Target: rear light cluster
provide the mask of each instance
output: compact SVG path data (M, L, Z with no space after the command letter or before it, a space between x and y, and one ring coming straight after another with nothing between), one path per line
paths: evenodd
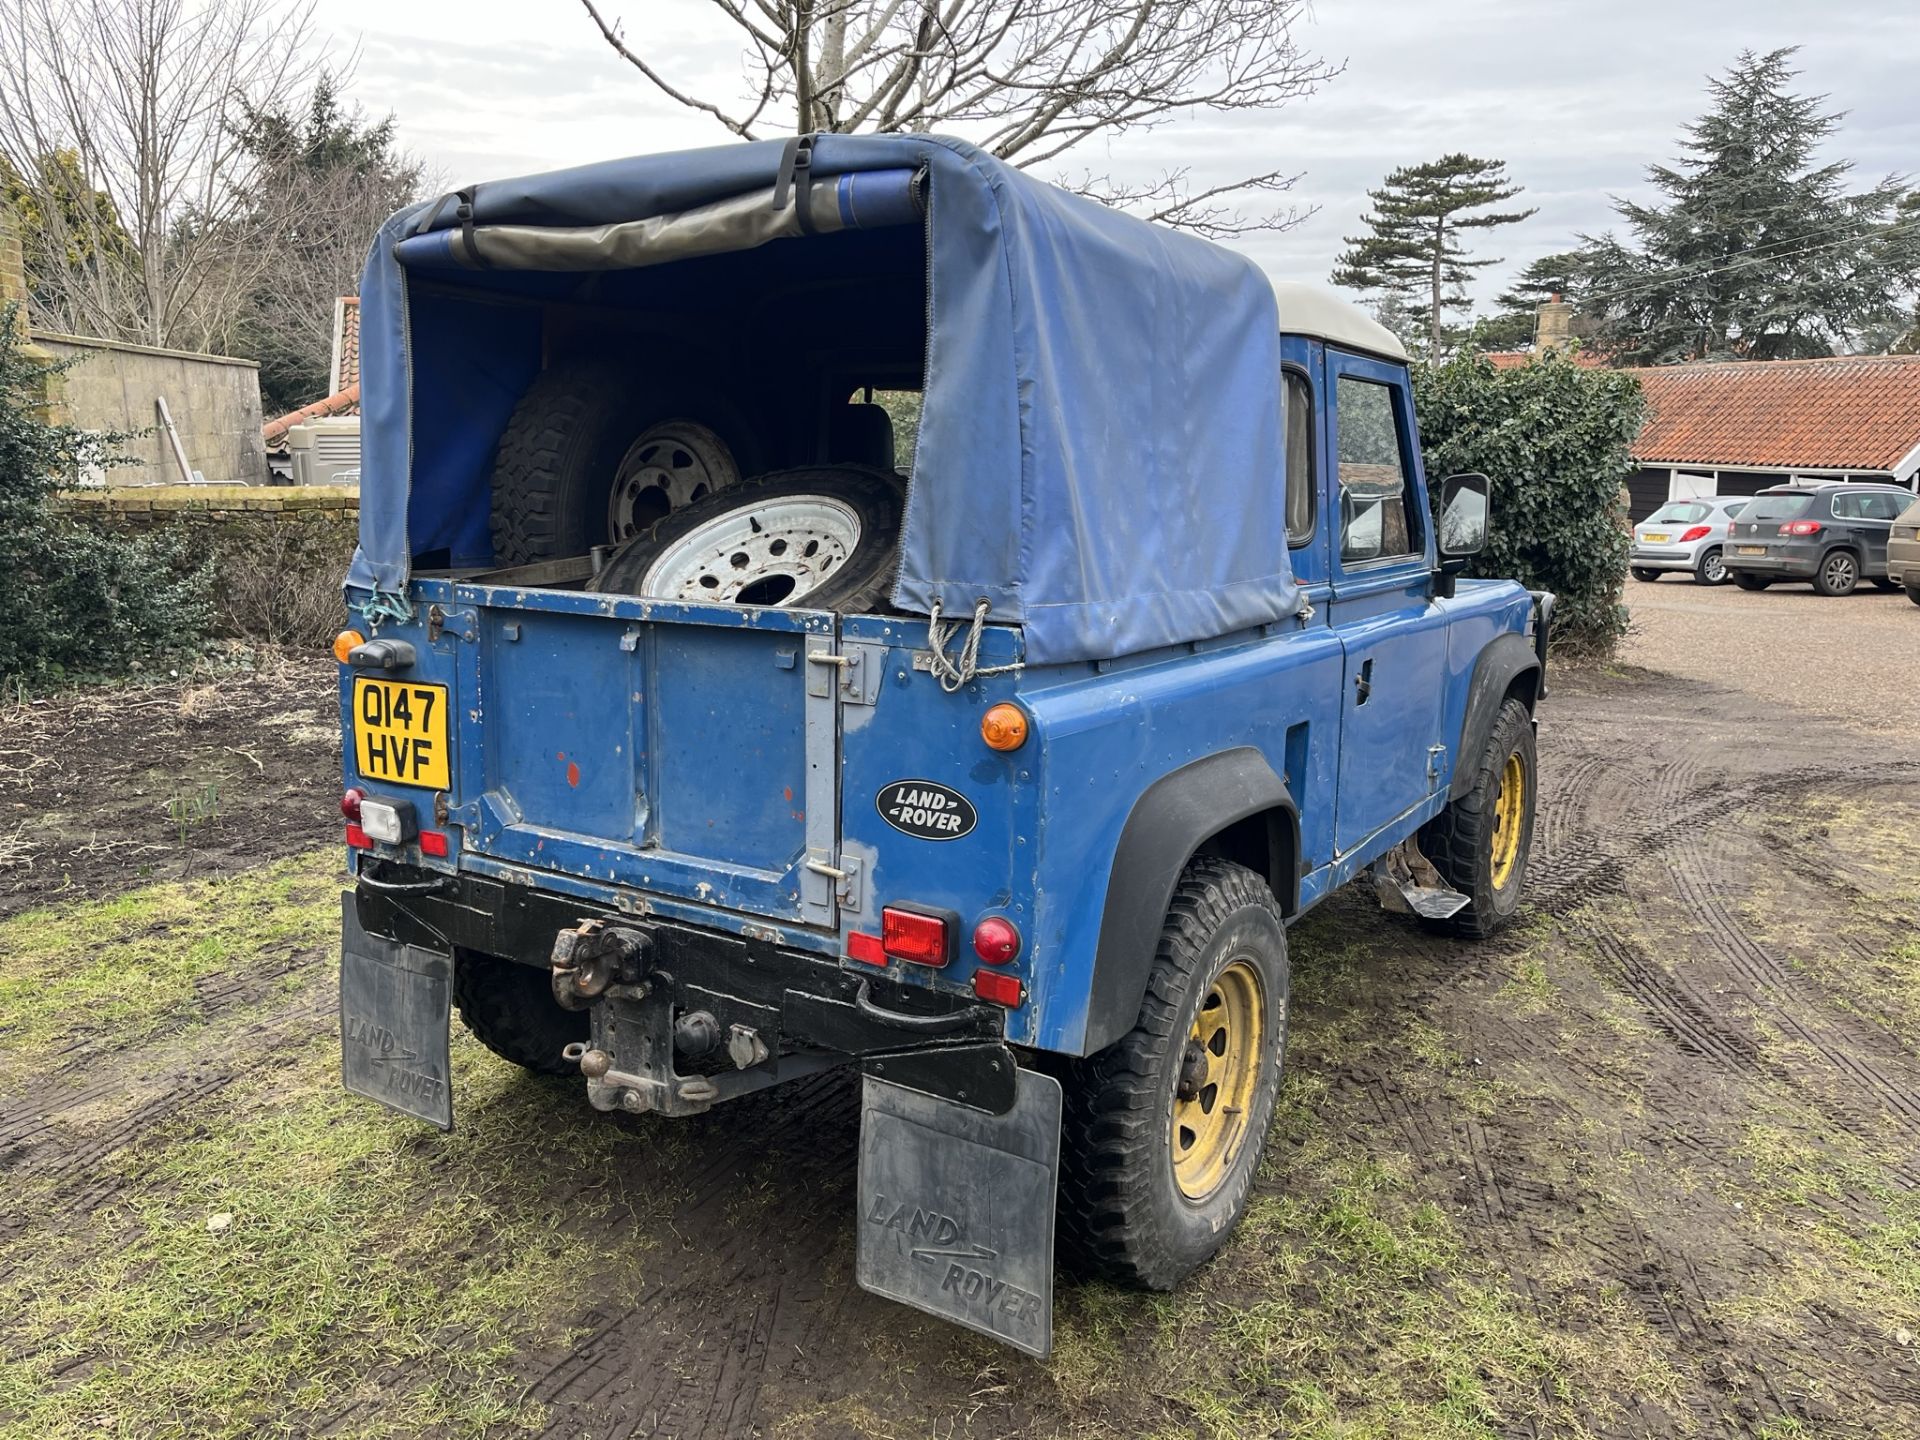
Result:
M950 911L895 905L882 908L880 935L853 932L847 939L847 958L861 963L883 968L891 959L931 968L943 968L953 959L960 918ZM1022 941L1016 926L1000 915L984 916L973 929L973 951L988 966L1004 966L1019 954ZM979 998L1007 1007L1017 1007L1024 1000L1023 984L1016 975L985 967L975 972L971 985Z
M1778 531L1779 535L1808 536L1821 534L1823 527L1820 521L1801 520L1781 525Z
M1704 525L1698 525L1690 528L1680 536L1680 543L1690 543L1707 537L1710 533L1711 527Z
M416 840L422 855L445 859L450 853L450 840L444 832L416 831L414 806L410 802L381 800L369 797L357 788L348 788L341 797L340 810L346 821L345 839L348 846L357 849L373 849L376 844L399 845Z

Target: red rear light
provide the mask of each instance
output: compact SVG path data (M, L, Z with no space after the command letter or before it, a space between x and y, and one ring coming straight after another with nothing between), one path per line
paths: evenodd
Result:
M447 835L440 832L422 831L418 838L419 846L423 855L445 859L449 853L449 843Z
M1778 534L1805 536L1820 534L1823 528L1822 524L1817 521L1802 520L1780 525Z
M359 788L348 788L340 799L340 809L344 818L352 822L359 822L361 805L364 795Z
M951 932L947 919L941 915L887 906L882 912L882 948L886 956L924 966L945 966L951 955L950 940Z
M1008 963L1018 955L1021 944L1020 934L1008 920L999 916L988 916L979 921L973 934L973 944L976 954L988 964L999 965Z
M351 822L346 825L345 834L346 842L351 848L366 849L372 849L374 843L361 826L356 822Z
M1680 543L1690 543L1707 537L1710 532L1711 526L1699 525L1690 528L1680 536Z
M871 934L853 933L847 937L847 958L869 965L883 966L887 963L880 937Z
M1016 1007L1022 1003L1023 995L1022 983L1017 976L1005 972L983 969L975 971L973 978L973 987L977 996L986 1001L1009 1008Z

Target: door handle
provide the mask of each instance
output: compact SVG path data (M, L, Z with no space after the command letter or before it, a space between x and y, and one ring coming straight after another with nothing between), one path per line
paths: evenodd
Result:
M1364 705L1370 697L1372 685L1371 678L1374 661L1370 658L1363 662L1359 674L1355 677L1356 697L1356 705Z

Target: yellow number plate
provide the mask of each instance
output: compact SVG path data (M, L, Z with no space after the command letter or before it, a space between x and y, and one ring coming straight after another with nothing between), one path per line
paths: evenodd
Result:
M1745 556L1762 556L1768 553L1765 546L1737 546L1734 553Z
M447 686L356 677L353 694L356 765L363 778L432 789L449 788Z
M1649 532L1642 537L1646 543L1664 543L1668 541L1669 537L1667 533L1657 533Z

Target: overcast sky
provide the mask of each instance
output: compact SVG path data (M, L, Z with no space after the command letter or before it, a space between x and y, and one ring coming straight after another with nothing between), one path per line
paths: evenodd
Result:
M1084 161L1121 177L1189 164L1201 184L1284 166L1302 173L1293 199L1318 212L1295 230L1240 242L1276 278L1322 282L1367 198L1389 168L1457 149L1505 160L1539 214L1492 237L1483 252L1505 256L1480 287L1488 300L1520 265L1610 224L1609 194L1644 192L1644 166L1673 156L1680 125L1701 110L1704 76L1724 69L1741 49L1800 45L1801 86L1847 111L1832 149L1867 177L1920 170L1920 3L1909 0L1381 0L1320 0L1299 35L1309 49L1346 67L1314 97L1260 118L1192 118L1123 140ZM663 100L607 48L576 0L320 0L316 17L343 50L360 47L355 96L372 111L393 110L402 140L455 185L626 155L725 141L724 130ZM705 0L603 0L624 22L628 41L694 93L729 93L739 85L739 46Z

